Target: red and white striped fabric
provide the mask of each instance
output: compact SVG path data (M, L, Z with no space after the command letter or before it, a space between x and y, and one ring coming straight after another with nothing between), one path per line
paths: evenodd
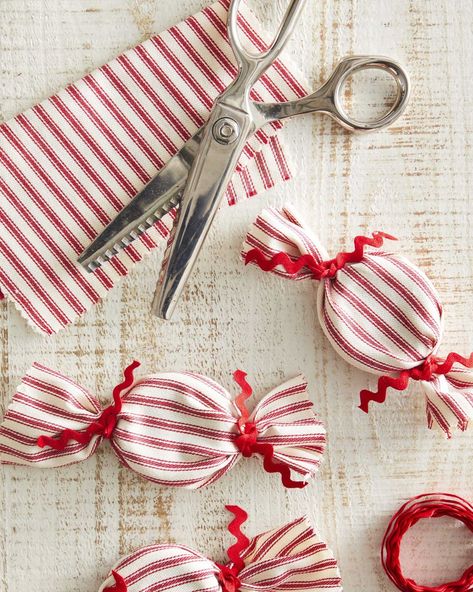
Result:
M108 293L142 256L164 242L173 214L169 215L125 251L91 275L77 264L77 257L128 202L134 197L165 163L206 120L216 97L232 80L236 72L234 59L226 34L227 0L221 0L196 15L137 46L48 99L0 126L0 191L2 195L0 226L0 289L16 306L33 328L50 335L72 322ZM228 189L227 197L230 204L254 195L291 176L277 133L280 125L274 125L260 131L248 144ZM279 60L255 86L253 95L256 100L285 100L306 94L293 67ZM242 33L253 51L265 47L260 26L251 11L242 4L240 20Z
M228 551L229 558L235 560L224 566L217 564L200 553L185 546L160 544L142 548L120 560L100 588L99 592L146 592L166 590L184 592L299 592L303 590L325 592L342 592L342 585L336 559L305 517L300 518L281 527L256 536L251 541L238 530L232 528L235 521L240 523L246 519L246 513L236 506L226 506L238 517L228 528L237 538L237 542Z
M320 465L326 442L324 426L316 417L306 391L307 383L303 376L296 377L275 388L261 400L252 413L246 417L240 394L236 399L224 388L209 378L190 372L170 372L154 374L134 381L132 373L137 361L125 371L126 381L114 389L114 404L102 411L96 398L82 387L61 374L36 363L23 379L16 392L0 427L0 464L26 465L43 468L60 467L85 460L93 454L104 438L109 438L113 449L122 463L145 478L161 484L198 489L222 477L242 456L263 455L265 469L272 472L288 473L286 486L302 486L288 478L291 471L307 479L314 475Z
M473 415L473 355L468 359L453 353L443 358L436 355L442 335L442 309L437 292L425 274L402 255L378 250L384 240L392 238L381 233L373 233L373 238L357 237L353 253L342 253L331 259L292 208L288 207L281 210L267 209L259 216L247 235L242 254L246 261L257 265L264 270L296 280L309 279L320 280L317 301L318 317L325 334L337 352L350 363L369 372L380 375L377 392L362 391L360 408L367 411L370 400L384 402L387 387L405 390L410 379L420 380L426 397L427 416L429 428L436 421L448 436L455 425L464 431ZM375 248L365 253L365 247Z

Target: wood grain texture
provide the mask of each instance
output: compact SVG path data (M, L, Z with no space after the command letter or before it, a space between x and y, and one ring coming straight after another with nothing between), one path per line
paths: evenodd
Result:
M147 315L159 264L159 256L148 258L101 304L74 326L49 339L32 333L11 305L0 304L1 405L3 410L21 376L35 359L71 375L107 401L123 367L135 357L143 362L143 371L189 369L208 374L234 390L230 375L237 366L248 371L257 399L279 381L302 370L307 375L312 398L329 431L329 449L319 478L304 491L284 491L275 477L264 474L257 459L242 463L215 485L198 492L176 491L154 486L121 468L107 444L88 462L57 471L0 469L0 592L95 591L118 556L155 541L187 543L221 561L227 544L225 502L238 503L250 511L249 532L256 533L307 512L339 558L346 592L393 590L378 564L380 540L389 517L407 497L430 490L446 490L473 499L473 432L455 436L451 442L425 428L424 402L415 383L404 395L393 393L367 416L357 410L358 390L375 381L338 358L322 335L314 309L314 287L310 284L285 282L242 267L237 256L246 228L263 206L293 201L308 218L331 252L349 245L354 234L380 228L402 239L396 247L423 267L436 284L445 305L446 328L442 349L473 350L472 311L473 244L472 175L473 94L471 90L473 54L473 1L435 0L321 0L310 3L290 48L314 86L325 79L340 56L357 52L389 55L407 65L413 81L413 96L407 113L390 131L354 137L324 118L308 117L291 122L283 132L298 170L294 180L252 201L220 212L174 320L164 323ZM131 46L202 7L202 0L0 0L0 118L8 119ZM404 553L407 570L432 583L454 575L471 560L471 538L445 522L423 530L433 545L428 551L414 532ZM275 23L286 3L282 0L250 2Z

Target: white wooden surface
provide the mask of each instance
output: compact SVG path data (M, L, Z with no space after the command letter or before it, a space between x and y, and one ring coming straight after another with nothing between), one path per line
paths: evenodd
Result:
M401 238L398 248L413 258L433 278L445 305L446 329L443 349L472 350L472 172L473 152L472 46L473 2L440 0L318 0L310 3L290 49L314 85L327 76L337 59L347 53L381 53L398 59L408 66L414 84L409 112L389 131L355 138L323 118L310 117L291 122L283 132L298 168L295 180L255 200L221 212L173 322L163 323L147 315L158 266L158 257L140 266L111 296L76 325L50 339L33 334L10 305L0 304L1 394L3 409L22 374L35 359L69 373L107 401L123 367L134 358L142 359L143 370L190 369L209 374L233 389L231 373L237 366L247 370L257 398L277 382L301 370L308 376L312 398L329 431L329 449L319 478L304 491L284 491L277 479L264 473L258 460L242 463L218 483L197 493L156 487L121 468L107 444L88 463L49 472L0 468L0 592L94 592L118 556L155 541L176 541L194 546L220 561L227 544L225 502L237 503L250 510L249 532L256 533L307 512L339 558L346 592L393 590L379 566L379 543L389 517L407 497L429 490L447 490L473 499L473 433L458 435L450 442L426 429L422 398L417 384L403 395L391 392L385 405L374 407L368 417L357 410L359 389L375 381L338 358L322 335L314 310L314 287L310 284L285 282L242 267L237 256L246 227L263 206L292 200L307 216L332 253L349 245L354 234L380 228ZM202 7L202 0L0 0L0 118L9 118L131 46ZM414 532L404 551L406 569L426 582L452 578L471 561L471 537L444 521L423 528L422 545ZM253 2L265 16L278 18L285 4L282 0Z

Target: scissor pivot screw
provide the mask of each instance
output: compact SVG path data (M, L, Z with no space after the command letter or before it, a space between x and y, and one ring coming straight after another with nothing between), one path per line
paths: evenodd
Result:
M239 137L240 131L239 127L236 121L230 118L226 117L220 119L214 124L213 131L213 135L216 141L222 144L228 145L233 143Z

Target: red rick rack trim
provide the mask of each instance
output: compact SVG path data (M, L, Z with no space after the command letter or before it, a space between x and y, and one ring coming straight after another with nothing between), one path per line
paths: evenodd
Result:
M113 390L113 404L103 410L97 420L90 423L84 431L78 431L66 429L61 432L58 437L51 437L42 435L37 438L38 447L43 448L47 446L59 451L64 451L70 441L74 441L83 444L89 444L93 437L98 435L106 439L110 439L117 423L118 415L122 409L122 395L132 386L134 379L134 370L140 366L140 362L134 361L124 370L124 381L118 385Z
M473 368L473 352L468 359L456 353L452 352L443 360L433 355L429 356L422 364L409 370L402 371L398 377L383 376L379 378L378 383L377 391L362 390L360 394L360 407L363 411L368 412L368 406L371 401L378 403L383 403L386 397L387 389L392 388L401 391L406 389L410 380L421 381L431 381L433 377L437 376L448 375L452 370L455 364L459 364L465 368Z
M112 570L111 574L114 579L115 583L111 586L107 586L107 587L103 589L103 592L129 592L124 578L119 574L116 571Z
M241 581L238 576L241 571L245 566L243 558L243 552L250 546L250 540L242 533L241 528L242 524L248 519L248 514L238 506L227 505L226 509L234 514L234 518L230 523L228 529L231 534L236 538L236 542L226 551L231 564L226 565L217 564L220 571L217 576L223 592L237 592L241 586Z
M318 261L315 256L308 254L301 255L297 257L290 257L287 253L279 252L268 258L262 250L255 248L248 251L245 255L245 265L253 263L265 272L272 271L280 265L289 276L297 275L304 268L309 269L314 280L321 280L327 278L332 278L349 263L356 263L362 261L366 247L380 247L384 244L384 239L397 240L396 238L388 234L380 232L373 232L372 237L360 236L355 237L354 242L354 250L350 252L342 252L338 254L334 258L324 261Z

